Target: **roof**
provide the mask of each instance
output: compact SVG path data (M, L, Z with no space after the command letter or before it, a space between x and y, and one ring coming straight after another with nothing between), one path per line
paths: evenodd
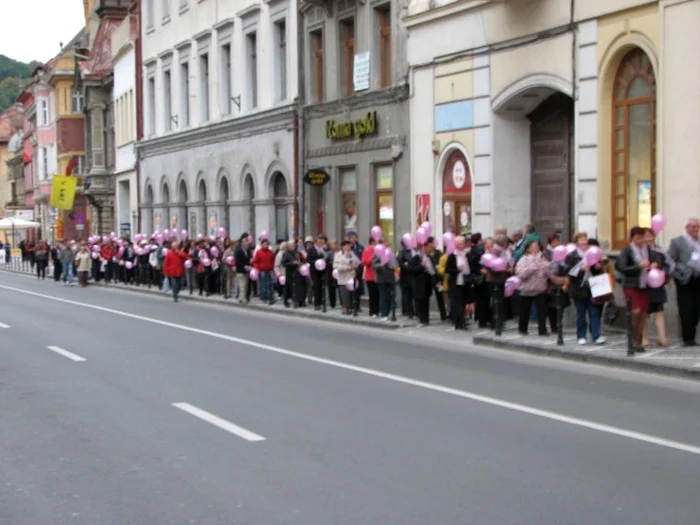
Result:
M123 18L105 18L101 20L95 39L94 43L90 51L90 59L78 63L82 77L102 77L111 71L113 66L112 61L112 49L111 47L112 35L122 22Z

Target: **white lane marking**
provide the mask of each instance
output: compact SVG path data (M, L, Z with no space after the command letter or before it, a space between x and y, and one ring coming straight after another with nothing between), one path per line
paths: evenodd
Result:
M85 362L86 359L78 355L65 350L57 346L48 346L47 348L52 351L76 362Z
M254 442L265 441L265 438L233 423L188 403L181 402L171 404L175 407L213 425L218 427L243 439L250 442Z
M595 422L512 402L415 379L293 351L228 335L151 318L96 305L66 299L7 286L0 284L0 288L23 294L90 309L141 321L244 345L279 354L392 381L477 402L547 419L580 427L689 453L700 456L700 446L666 439L655 436Z
M0 329L6 329L10 328L10 325L8 325L4 323L0 322Z

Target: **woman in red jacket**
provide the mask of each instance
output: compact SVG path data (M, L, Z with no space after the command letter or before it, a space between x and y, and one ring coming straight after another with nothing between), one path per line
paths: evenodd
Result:
M169 279L174 301L174 302L178 302L178 296L181 289L182 278L184 273L184 262L190 258L185 251L180 250L180 247L178 243L173 243L170 250L166 255L163 264L163 275Z
M376 318L379 314L379 289L376 280L375 270L372 263L375 256L375 249L377 242L374 238L370 238L369 242L362 253L361 263L364 267L364 272L363 276L368 288L369 296L369 313L371 317Z
M113 259L116 255L116 249L112 240L110 240L107 244L103 245L100 252L100 258L106 263L105 268L105 282L109 284L113 280L114 276L114 271L115 263Z

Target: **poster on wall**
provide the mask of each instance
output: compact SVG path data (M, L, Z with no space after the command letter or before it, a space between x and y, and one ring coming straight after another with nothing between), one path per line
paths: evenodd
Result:
M642 180L638 182L638 225L641 227L647 228L651 226L652 211L652 198L651 200L652 186L650 180Z
M415 199L415 207L416 227L420 227L423 222L431 222L431 194L416 194Z
M159 231L161 230L162 222L162 213L159 211L155 211L154 214L154 231Z
M172 215L171 218L170 223L171 229L177 229L178 225L178 219L177 215Z
M212 212L210 213L209 222L209 235L217 235L218 213L216 212Z

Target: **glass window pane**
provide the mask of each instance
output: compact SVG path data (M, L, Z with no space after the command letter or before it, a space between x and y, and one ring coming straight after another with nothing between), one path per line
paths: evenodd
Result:
M619 218L623 218L626 216L625 211L625 199L623 198L616 198L615 200L614 217Z
M353 192L344 192L342 195L342 215L343 233L346 238L348 234L351 231L357 232L357 219L356 198L356 194Z
M391 190L393 186L393 171L391 166L377 166L376 169L376 190Z
M394 247L394 214L393 193L389 192L383 192L377 195L377 223L382 228L385 244Z
M628 89L627 94L627 98L631 98L646 97L650 96L652 92L651 86L647 79L641 76L637 76L631 83Z
M460 234L465 235L471 235L471 207L470 202L459 202L458 205L458 210L459 230Z
M624 125L624 107L617 107L615 111L615 119L616 125Z
M651 118L651 104L638 104L629 107L629 134L628 157L628 174L629 218L631 224L637 225L640 218L640 206L645 210L644 198L640 200L639 189L640 185L652 180L652 136L653 128ZM651 192L651 186L648 191Z
M352 192L356 191L357 183L356 172L353 170L349 170L347 171L341 172L341 187L343 192Z
M454 201L446 200L443 204L443 228L445 232L456 232L454 217L455 203Z
M627 234L626 229L626 225L624 221L615 221L614 241L625 241Z
M624 129L619 129L615 131L615 145L616 149L621 149L625 147L624 133Z
M622 173L625 171L624 160L624 154L625 153L621 152L616 154L616 156L615 169L616 173Z
M623 174L615 177L615 196L624 196L626 190L625 183L626 179L625 174Z

